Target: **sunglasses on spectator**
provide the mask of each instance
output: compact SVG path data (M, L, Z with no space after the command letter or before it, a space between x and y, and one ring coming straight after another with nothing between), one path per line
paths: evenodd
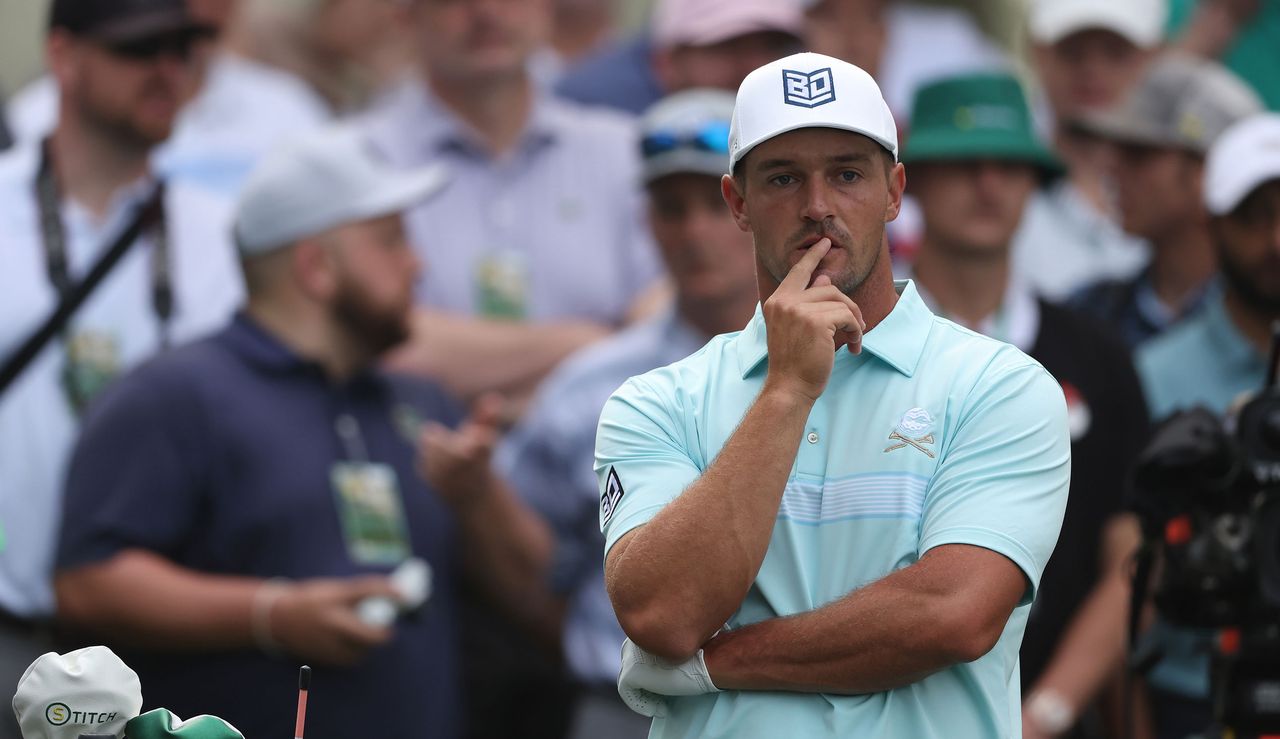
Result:
M692 132L656 132L645 136L642 140L642 150L644 157L652 157L679 149L690 149L728 155L730 128L728 123L716 121L706 124Z
M194 32L183 32L157 35L124 42L110 44L105 47L113 54L119 57L135 61L153 61L164 56L171 56L184 61L190 58L194 46L209 34Z

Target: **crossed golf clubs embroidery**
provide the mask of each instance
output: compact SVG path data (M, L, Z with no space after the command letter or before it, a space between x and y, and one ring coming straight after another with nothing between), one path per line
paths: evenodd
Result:
M910 446L924 453L930 458L936 457L933 452L922 445L925 444L935 444L935 439L932 433L913 439L903 435L896 430L888 436L890 440L900 442L887 447L884 452L889 452Z

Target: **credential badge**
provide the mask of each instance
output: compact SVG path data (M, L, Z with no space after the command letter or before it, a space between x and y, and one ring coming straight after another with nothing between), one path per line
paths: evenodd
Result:
M918 407L908 410L902 417L888 438L893 443L884 450L885 453L909 447L914 448L931 458L935 457L934 451L927 447L936 443L933 433L935 421L927 410Z
M784 100L785 104L808 108L813 108L836 100L832 71L829 67L806 73L790 70L783 70Z

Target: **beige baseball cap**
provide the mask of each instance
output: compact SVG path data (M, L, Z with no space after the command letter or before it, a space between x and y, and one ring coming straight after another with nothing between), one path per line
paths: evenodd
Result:
M1263 102L1251 88L1233 73L1218 63L1184 54L1169 53L1160 56L1148 69L1136 87L1118 104L1111 108L1087 114L1075 124L1096 135L1115 141L1186 149L1204 155L1216 139L1234 123L1265 109Z
M12 704L24 739L73 739L82 734L121 736L128 721L138 715L142 706L141 686L137 674L106 646L93 646L60 655L51 651L36 659L27 669L19 682Z
M1258 187L1272 180L1280 180L1280 113L1267 112L1250 117L1229 128L1215 143L1206 159L1204 195L1207 209L1214 215L1225 215L1231 213Z
M850 131L871 138L897 158L898 144L896 123L879 87L869 74L857 66L830 56L807 52L789 56L756 69L745 78L738 91L730 129L730 173L743 157L759 144L778 135L803 128L831 128Z

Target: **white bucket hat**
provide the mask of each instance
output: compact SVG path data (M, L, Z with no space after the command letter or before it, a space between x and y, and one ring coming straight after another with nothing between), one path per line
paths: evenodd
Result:
M28 668L19 682L12 704L24 739L74 739L82 734L121 735L127 722L138 715L142 706L141 686L137 674L107 647L94 646L60 655L50 651L36 659Z

